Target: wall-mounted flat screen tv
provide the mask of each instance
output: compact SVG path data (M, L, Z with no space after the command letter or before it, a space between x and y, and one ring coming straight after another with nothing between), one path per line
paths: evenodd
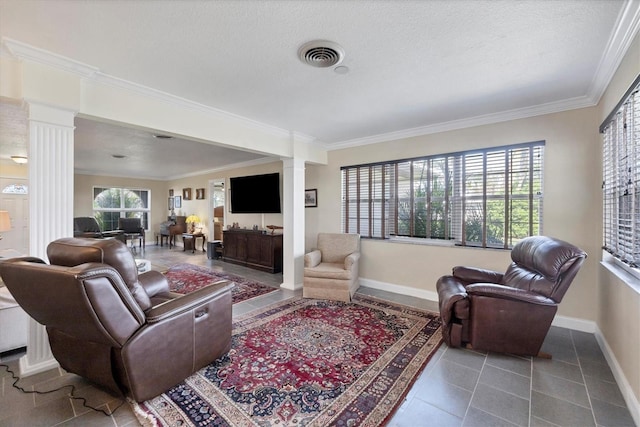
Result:
M272 173L270 174L256 175L230 178L231 206L231 212L235 214L238 213L281 213L280 198L280 186L279 173Z

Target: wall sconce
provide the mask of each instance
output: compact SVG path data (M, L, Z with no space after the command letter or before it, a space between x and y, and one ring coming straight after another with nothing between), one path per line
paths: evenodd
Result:
M25 164L28 162L28 158L25 156L11 156L11 159L16 163L21 164Z
M11 223L9 213L8 211L0 211L0 233L5 231L10 231L11 229ZM0 240L2 240L2 235L0 234Z

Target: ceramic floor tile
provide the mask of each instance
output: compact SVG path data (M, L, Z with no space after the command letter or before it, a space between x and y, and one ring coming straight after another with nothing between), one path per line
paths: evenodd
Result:
M508 421L519 426L528 426L529 420L529 400L521 398L517 396L489 386L485 384L478 384L471 401L471 406L482 411Z
M416 427L421 426L458 427L462 426L462 419L455 416L434 406L419 400L414 399L407 404L401 414L393 417L387 425L390 427Z
M536 417L562 427L595 427L595 421L593 413L590 409L559 399L544 394L533 390L531 402L531 416Z
M517 425L512 423L508 421L485 412L473 407L470 407L463 422L463 427L516 427Z
M530 386L530 378L508 371L495 367L489 365L485 365L479 378L479 382L528 400L530 397L531 384Z
M432 380L419 385L413 385L417 390L414 398L421 400L462 419L464 416L471 400L472 392L443 381L436 381L434 377Z
M457 363L446 360L443 356L434 367L432 371L427 378L433 378L435 381L446 382L471 392L475 389L480 372Z
M590 404L586 386L584 384L571 381L549 374L539 370L533 372L532 385L532 389L543 394L568 401L586 408L590 408Z
M443 356L443 358L449 361L457 363L475 370L480 371L485 363L486 356L480 354L475 352L464 349L456 348L447 348L447 350Z
M538 370L555 376L579 383L583 383L583 376L579 365L574 365L560 361L537 358L533 360L533 370L534 374Z
M486 360L486 364L527 377L531 377L532 363L530 358L508 355L493 353L488 353Z
M602 380L611 382L615 382L615 378L608 364L597 361L590 359L580 359L580 365L584 376L588 376L596 378Z
M622 407L627 407L623 396L618 386L615 382L604 381L594 377L585 376L585 380L588 392L591 398L607 402Z
M593 410L597 424L604 427L635 427L635 423L629 411L626 407L622 407L596 399L592 399Z

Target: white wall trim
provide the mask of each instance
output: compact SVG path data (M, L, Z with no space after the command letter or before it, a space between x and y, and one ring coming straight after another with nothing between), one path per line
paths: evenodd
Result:
M361 286L379 290L415 297L432 301L438 301L437 293L435 292L399 285L364 278L360 278L359 281Z
M555 326L574 330L584 332L591 333L595 333L597 326L595 322L593 321L583 319L564 316L560 315L556 315L552 323L552 326Z
M627 379L611 348L607 342L603 334L596 324L595 337L610 367L633 419L636 425L640 426L640 402L634 393L632 388Z

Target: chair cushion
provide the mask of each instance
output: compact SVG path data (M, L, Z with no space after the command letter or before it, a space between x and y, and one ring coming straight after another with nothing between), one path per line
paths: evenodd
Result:
M331 263L322 262L318 266L311 268L304 268L304 277L310 277L330 279L350 280L353 276L352 271L344 269L344 263Z
M317 248L322 252L322 263L332 263L343 262L346 257L352 253L360 251L360 236L356 234L330 233L318 233Z

